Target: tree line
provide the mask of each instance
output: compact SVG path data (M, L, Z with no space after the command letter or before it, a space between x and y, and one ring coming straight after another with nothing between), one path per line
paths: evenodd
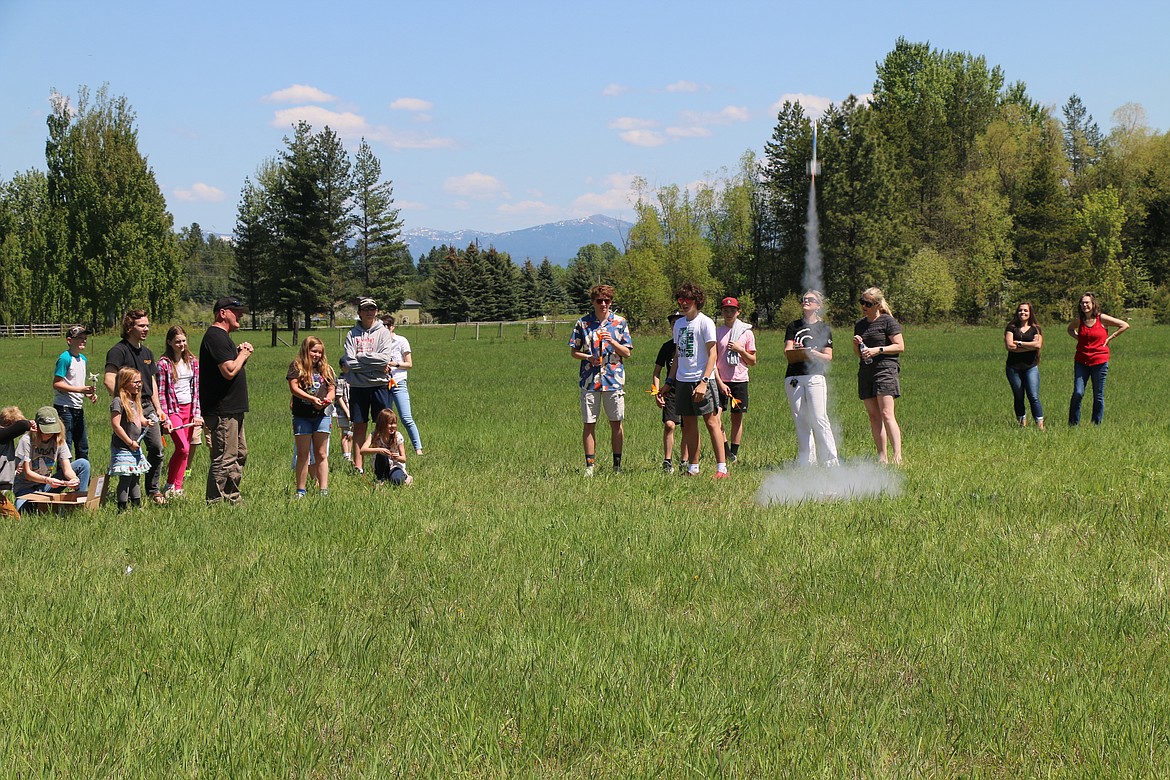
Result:
M805 268L810 197L815 207L825 292L850 315L862 288L880 285L905 318L920 321L950 319L973 323L1002 319L1016 301L1028 299L1049 318L1068 319L1081 292L1094 289L1107 310L1153 306L1157 317L1170 322L1170 135L1150 131L1139 106L1125 105L1115 113L1115 129L1105 135L1074 93L1062 107L1060 117L1030 98L1023 82L1007 83L1002 70L971 54L942 51L901 39L878 67L871 101L848 98L818 119L818 155L823 168L812 190L808 170L812 153L813 123L800 103L784 103L761 160L745 154L738 170L686 192L673 185L640 192L628 251L612 272L634 299L622 298L635 317L658 321L670 304L666 291L682 277L712 282L717 290L749 299L758 318L780 322L798 309L794 302Z
M671 291L685 279L740 299L744 309L766 323L788 319L804 281L810 204L817 219L824 291L846 317L862 288L880 285L906 320L979 322L1002 319L1017 300L1030 300L1047 319L1067 319L1080 292L1092 289L1108 311L1151 306L1157 317L1170 322L1170 134L1150 130L1140 106L1129 104L1115 111L1113 129L1103 132L1075 93L1058 109L1041 105L984 58L900 39L877 67L871 97L831 105L816 122L820 168L814 189L808 174L815 126L804 105L784 103L761 155L750 152L694 187L635 185L635 220L621 250L611 244L584 246L566 268L527 259L520 265L493 247L437 247L414 261L403 241L391 183L364 139L351 157L332 130L298 123L276 156L262 162L241 190L234 238L207 237L196 224L176 233L152 171L138 151L133 113L125 99L81 89L75 104L54 92L44 172L31 170L0 183L0 322L75 320L111 323L121 309L148 301L157 318L168 319L182 300L203 307L230 288L287 321L328 312L360 293L374 295L388 311L410 295L438 321L513 319L588 310L588 288L601 281L618 285L621 309L635 324L662 323L673 308Z

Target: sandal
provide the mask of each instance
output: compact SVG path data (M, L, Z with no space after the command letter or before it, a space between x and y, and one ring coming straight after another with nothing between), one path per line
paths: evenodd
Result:
M160 493L155 493L150 496L150 500L157 505L165 505L168 503L166 498Z

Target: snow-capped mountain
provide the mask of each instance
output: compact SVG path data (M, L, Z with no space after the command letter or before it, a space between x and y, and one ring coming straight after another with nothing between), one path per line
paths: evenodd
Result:
M408 245L415 260L433 248L444 244L462 249L477 240L483 250L493 245L498 251L510 253L514 263L521 265L527 258L538 264L547 256L552 263L566 265L583 245L611 242L621 251L631 225L621 220L601 215L594 215L586 218L548 223L524 229L496 234L471 230L441 231L424 228L416 228L403 231L402 238Z

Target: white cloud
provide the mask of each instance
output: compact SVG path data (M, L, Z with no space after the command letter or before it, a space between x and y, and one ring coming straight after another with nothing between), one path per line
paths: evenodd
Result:
M815 119L820 117L833 101L830 98L799 93L785 93L770 107L773 114L777 113L783 106L787 102L800 103L807 115Z
M351 142L363 137L372 142L380 142L397 151L453 148L457 145L453 139L414 133L401 132L384 125L372 126L360 115L350 112L337 112L317 106L300 106L276 111L271 124L275 127L287 128L302 120L308 122L316 132L327 126L343 139Z
M188 202L218 202L224 200L226 196L223 191L213 186L201 182L197 182L189 188L176 187L173 191L176 198L181 201Z
M428 101L417 98L409 98L405 97L396 99L390 104L390 108L394 110L403 110L413 112L422 112L429 111L434 108L434 104Z
M694 126L692 127L668 127L665 131L668 136L678 139L691 138L710 137L713 133L705 127Z
M334 102L336 98L315 87L298 84L294 84L289 87L272 93L263 97L261 101L269 103L321 103Z
M626 86L614 83L610 83L602 92L603 96L611 97L623 94L630 90Z
M316 106L299 106L294 108L282 109L275 112L272 126L286 128L302 120L307 121L316 131L327 125L340 136L353 137L368 133L369 126L363 117L351 112L337 112Z
M666 91L674 93L679 93L683 92L690 93L698 92L700 89L700 85L694 82L685 80L681 80L667 86Z
M385 126L379 126L369 130L365 135L368 140L383 143L396 151L409 150L423 150L455 148L457 145L454 139L437 136L429 136L416 133L404 133Z
M681 112L681 117L688 125L727 125L750 120L750 112L745 108L737 106L727 106L717 112L705 112L687 111Z
M658 126L658 122L654 120L636 118L632 117L620 117L610 121L607 126L610 129L625 131L647 129Z
M573 200L572 207L575 213L581 216L587 216L600 213L611 215L620 214L631 207L635 200L633 187L634 175L621 173L623 174L611 174L605 177L603 184L609 188L602 192L584 193Z
M507 215L512 215L548 217L555 216L559 213L555 206L539 201L533 200L526 200L513 203L502 204L496 209L499 213Z
M445 180L443 184L444 190L453 195L480 200L492 199L507 196L506 188L502 181L493 176L478 172L474 172L463 176L451 177Z
M654 147L661 146L669 141L662 133L651 130L630 130L622 132L618 136L625 142L635 146Z

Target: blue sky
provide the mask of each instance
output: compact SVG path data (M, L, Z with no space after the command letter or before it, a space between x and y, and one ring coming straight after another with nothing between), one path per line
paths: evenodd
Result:
M742 2L449 2L438 0L327 3L205 0L197 3L0 0L0 179L32 167L43 169L50 90L73 96L81 84L126 96L138 115L139 141L179 226L199 222L206 231L231 232L243 179L278 151L296 118L333 127L353 149L364 134L381 160L407 226L499 232L598 213L631 219L629 184L636 175L655 185L692 183L736 162L748 148L760 153L773 128L777 104L796 95L812 110L872 90L875 67L901 36L940 48L984 55L1012 81L1023 80L1035 100L1058 107L1076 92L1105 132L1115 109L1129 102L1142 104L1152 129L1170 128L1170 10L1149 0L1105 2Z

